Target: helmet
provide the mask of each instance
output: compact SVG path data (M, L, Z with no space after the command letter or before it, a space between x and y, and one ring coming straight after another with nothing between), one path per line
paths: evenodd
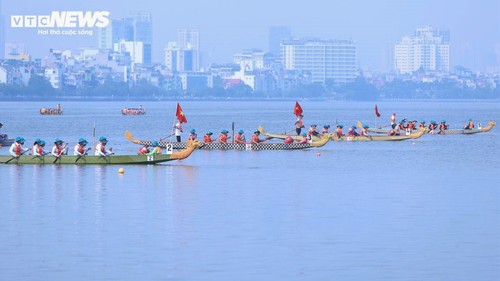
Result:
M306 133L302 133L302 137L303 135L304 137L308 135Z
M152 144L152 145L156 147L157 145L158 147L158 142L157 141L153 141Z
M228 131L224 129L220 132L224 134L227 133L228 133Z
M195 129L191 129L191 131L190 132L194 134L195 132L196 134L196 130Z
M44 144L45 146L45 141L44 140L40 140L39 145L43 146Z
M39 138L37 138L34 143L38 143L38 145L41 141L41 139Z
M238 132L239 134L243 134L245 132L243 130L239 130Z
M209 131L205 134L210 135L214 134L210 131Z
M15 138L15 142L20 142L18 143L24 142L24 138L18 136L18 137Z
M54 143L61 143L64 141L59 138L56 138L54 141Z
M107 142L107 138L102 136L99 138L99 141L102 141Z
M261 131L257 130L253 132L256 133L260 134L260 132Z
M88 142L83 138L79 138L78 143L83 143Z
M369 128L369 126L367 125L363 125L363 128Z

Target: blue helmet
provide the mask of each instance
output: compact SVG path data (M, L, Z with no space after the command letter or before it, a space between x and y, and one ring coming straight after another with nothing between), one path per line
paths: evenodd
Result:
M210 135L214 134L210 131L209 131L205 134Z
M228 131L224 129L220 132L223 133L228 133Z
M158 142L157 141L153 141L152 144L152 145L156 147L157 145L158 147Z
M40 140L39 145L43 146L44 144L45 146L45 141L44 140Z
M195 129L191 129L190 133L191 132L193 134L197 133L196 132L196 130Z
M87 141L83 138L79 138L78 143L86 143Z
M239 130L238 132L239 134L243 134L245 132L243 130Z
M25 142L25 139L23 137L19 137L19 136L15 138L15 142L21 143Z
M61 143L64 141L59 138L56 138L54 141L54 143Z
M303 135L304 137L308 135L306 133L302 133L302 137Z
M107 142L107 138L102 136L99 138L99 141L102 141Z

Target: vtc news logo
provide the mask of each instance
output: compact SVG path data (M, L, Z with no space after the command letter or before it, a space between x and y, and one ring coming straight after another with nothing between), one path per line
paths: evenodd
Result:
M110 11L85 11L87 12L79 11L52 11L50 15L11 15L11 27L14 28L83 28L90 28L97 27L102 28L108 26L110 21L109 19Z

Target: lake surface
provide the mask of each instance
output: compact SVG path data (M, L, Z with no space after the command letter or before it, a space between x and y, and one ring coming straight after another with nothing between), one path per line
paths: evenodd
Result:
M119 175L117 166L0 166L0 280L380 280L499 281L500 275L500 128L495 127L491 132L473 135L425 136L419 139L399 142L330 143L319 149L292 151L196 151L187 159L154 166L124 166L125 174ZM56 107L46 102L0 102L0 120L4 125L3 132L12 137L23 136L30 146L35 138L44 138L49 144L58 137L72 144L83 136L92 144L94 125L97 137L104 135L117 154L133 154L139 148L124 138L124 130L130 130L137 139L158 139L171 134L176 102L142 102L148 113L143 116L122 116L119 111L125 107L138 107L140 103L110 102L63 102L64 116L39 116L41 106ZM374 119L374 103L365 103L301 101L305 126L342 123L345 128L359 121L371 125L386 125L392 112L396 112L399 120L404 117L419 120L446 120L454 129L463 126L470 117L485 126L488 121L500 121L500 102L485 101L377 102L382 118ZM248 139L260 123L269 132L284 132L292 130L294 101L182 101L181 105L188 120L183 130L196 129L200 138L209 129L216 137L221 129L243 129ZM0 154L8 154L7 148L1 148Z

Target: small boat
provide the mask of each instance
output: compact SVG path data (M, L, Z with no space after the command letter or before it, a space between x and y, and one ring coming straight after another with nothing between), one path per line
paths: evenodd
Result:
M266 143L252 144L248 143L244 144L226 143L228 144L218 143L201 143L198 149L205 150L294 150L311 148L324 146L330 139L329 136L310 143L304 144L294 143L290 144L282 143ZM168 149L181 149L186 147L186 142L171 142L159 141L158 143L160 147ZM125 133L126 138L133 143L140 145L145 145L152 146L152 140L137 140L133 138L132 134L127 130Z
M426 129L427 133L432 134L448 135L455 134L472 134L491 131L490 130L496 125L496 122L492 121L491 120L486 127L479 127L476 129L450 129L442 131L438 129L437 129L430 131ZM374 133L387 134L388 134L389 130L388 129L374 128L370 128L367 130Z
M115 165L120 164L120 165L143 164L155 164L168 161L185 159L190 156L193 151L201 144L197 141L188 141L187 146L184 150L176 152L172 152L169 154L145 155L120 155L100 156L88 155L84 156L68 155L64 155L56 159L55 157L49 155L41 157L30 155L23 155L17 158L15 158L9 155L0 155L0 164L76 164L80 165L84 164L107 165Z
M121 110L121 113L124 115L144 115L146 112L144 108L140 107L141 108L125 108Z
M59 104L57 108L50 108L42 107L40 110L40 114L43 115L60 115L64 112L63 111Z
M12 145L14 143L15 139L7 139L9 138L0 140L0 148L3 147Z
M344 135L340 137L336 135L331 133L326 135L333 141L400 141L410 139L415 139L420 137L425 134L426 130L420 130L408 135L392 136L348 136ZM259 129L263 135L274 138L284 139L288 136L297 141L303 138L297 135L275 134L265 132L261 125ZM320 137L313 137L312 140L318 140Z

